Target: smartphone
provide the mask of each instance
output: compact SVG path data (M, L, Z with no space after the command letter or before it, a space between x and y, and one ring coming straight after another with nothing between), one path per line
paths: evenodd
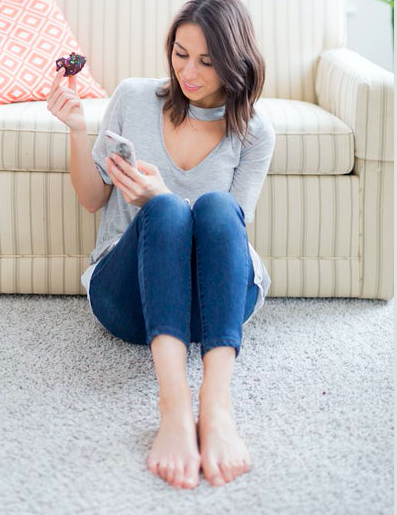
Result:
M107 129L104 134L105 134L105 138L108 156L111 157L111 153L115 153L125 160L132 166L136 169L136 158L133 143L129 140Z

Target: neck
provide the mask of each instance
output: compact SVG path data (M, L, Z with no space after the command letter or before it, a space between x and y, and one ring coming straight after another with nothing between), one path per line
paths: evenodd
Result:
M205 121L211 121L223 119L225 116L225 105L218 106L209 108L205 108L197 106L191 103L190 102L189 107L188 116L195 119Z
M224 106L225 104L225 100L220 100L214 104L209 105L205 105L199 104L193 101L190 101L189 104L199 108L206 109L210 109Z

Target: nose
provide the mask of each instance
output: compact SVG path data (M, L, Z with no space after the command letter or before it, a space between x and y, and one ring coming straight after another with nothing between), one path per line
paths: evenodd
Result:
M197 68L196 64L193 59L192 60L188 60L188 61L184 68L184 77L188 82L192 81L196 78L198 74L197 72Z

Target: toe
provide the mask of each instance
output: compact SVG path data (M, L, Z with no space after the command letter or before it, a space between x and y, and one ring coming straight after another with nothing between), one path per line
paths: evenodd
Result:
M229 482L233 480L234 479L233 470L231 463L227 462L221 462L219 465L219 467L222 473L223 477L226 482Z
M243 462L244 468L243 473L250 471L252 467L252 463L250 459L251 458L247 458L243 460Z
M243 474L244 470L244 464L242 460L240 460L232 463L230 468L232 475L234 479Z
M173 484L173 486L177 487L181 487L183 483L184 475L184 467L183 462L177 462L175 469L174 479Z
M149 469L153 474L158 475L159 475L158 468L158 461L152 458L148 458L147 463L147 465Z
M225 484L225 481L221 473L211 477L209 481L213 486L221 486Z
M203 471L206 478L209 483L214 486L220 486L224 484L225 484L222 473L218 466L215 462L210 462L205 463L205 466L203 462Z
M162 479L167 480L167 474L168 470L167 463L165 462L160 462L158 466L158 468L159 474Z
M236 477L242 475L245 471L245 465L243 461L242 461L235 467L234 472L234 476Z
M175 464L172 462L168 464L167 470L166 479L169 484L173 484L174 480L175 470Z
M198 457L194 459L190 459L186 467L185 466L185 471L184 486L187 488L194 488L198 485L199 479L200 460Z

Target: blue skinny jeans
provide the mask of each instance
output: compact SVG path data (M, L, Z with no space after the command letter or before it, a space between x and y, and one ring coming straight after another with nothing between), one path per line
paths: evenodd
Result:
M131 343L150 345L156 335L167 334L180 339L188 348L191 341L201 343L201 358L211 349L221 346L232 346L238 358L242 337L242 324L253 312L258 293L258 287L254 282L254 270L249 251L244 212L230 192L212 191L199 196L192 208L178 195L171 193L157 195L148 201L138 212L114 248L97 265L91 278L89 291L91 307L96 318L113 335Z

